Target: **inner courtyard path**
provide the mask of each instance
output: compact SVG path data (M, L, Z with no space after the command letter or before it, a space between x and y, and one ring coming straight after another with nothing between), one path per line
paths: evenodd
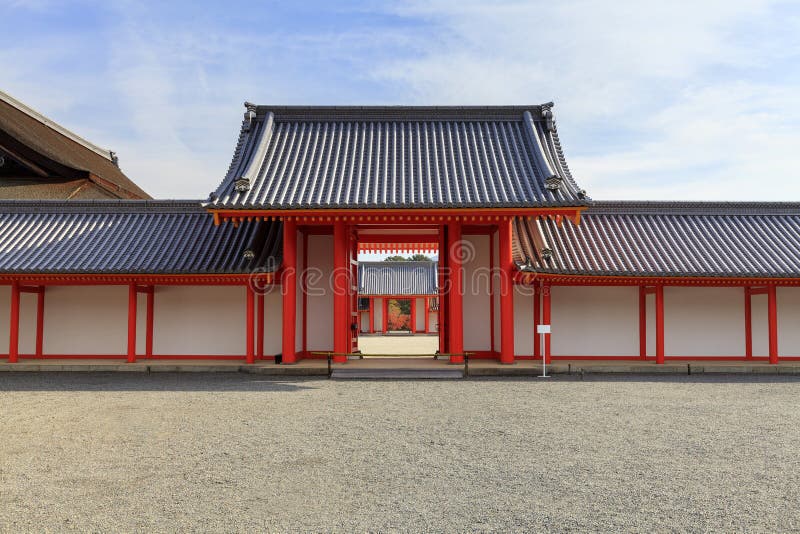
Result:
M439 340L437 335L433 335L417 334L413 335L391 334L389 335L361 335L359 338L359 349L365 354L402 355L425 355L429 356L433 354L438 350Z
M322 379L282 379L235 373L4 373L0 374L0 531L388 531L542 530L565 531L786 531L800 529L796 506L800 498L798 443L800 438L799 383L797 376L717 375L668 376L564 375L547 380L526 379L439 381L334 381Z

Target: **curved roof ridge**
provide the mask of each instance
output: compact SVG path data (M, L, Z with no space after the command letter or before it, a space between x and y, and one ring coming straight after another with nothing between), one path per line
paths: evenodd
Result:
M719 215L734 214L758 214L762 215L788 213L796 215L800 213L800 202L772 201L703 201L681 200L652 201L648 200L593 200L589 207L583 214L588 215L605 213L612 214L620 213L679 214L715 214Z

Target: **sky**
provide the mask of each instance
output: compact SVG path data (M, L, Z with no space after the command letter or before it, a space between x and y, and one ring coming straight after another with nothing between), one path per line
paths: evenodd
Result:
M258 1L142 1L0 0L0 88L96 144L117 151L123 171L156 198L202 198L217 187L230 163L246 100L260 104L392 105L474 105L533 104L554 101L559 131L573 175L594 199L800 200L800 2L759 0L627 1L513 1L429 0L402 2Z

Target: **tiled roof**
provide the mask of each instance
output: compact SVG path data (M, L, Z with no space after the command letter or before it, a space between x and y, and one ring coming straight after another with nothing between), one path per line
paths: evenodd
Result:
M358 272L359 295L438 295L437 274L438 262L426 261L389 261L387 262L359 262Z
M151 197L126 176L117 165L114 154L89 142L25 105L7 94L0 91L0 153L3 146L14 151L34 151L37 159L42 158L52 163L37 161L43 167L55 166L59 170L53 171L61 177L70 179L85 178L119 198L132 198L147 199Z
M522 270L546 273L607 276L720 277L800 277L800 203L630 202L597 202L584 212L579 225L565 221L560 227L551 220L517 219L514 228L514 258Z
M280 223L260 222L244 222L237 228L229 224L214 226L212 217L194 201L108 201L12 201L0 202L0 273L127 274L227 274L247 273L256 268L270 273L279 266L282 253L282 236ZM248 249L253 250L255 258L247 260L243 254Z
M248 107L230 168L218 189L209 198L208 207L224 209L443 208L586 206L585 195L573 180L565 161L549 105L536 106L468 107ZM237 192L236 182L247 188Z

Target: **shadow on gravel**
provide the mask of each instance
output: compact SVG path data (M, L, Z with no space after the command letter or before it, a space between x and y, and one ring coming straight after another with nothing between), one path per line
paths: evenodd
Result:
M160 373L76 372L57 372L45 373L41 372L21 373L0 373L0 392L16 391L203 391L270 392L292 392L315 389L310 378L297 377L290 380L235 373Z

